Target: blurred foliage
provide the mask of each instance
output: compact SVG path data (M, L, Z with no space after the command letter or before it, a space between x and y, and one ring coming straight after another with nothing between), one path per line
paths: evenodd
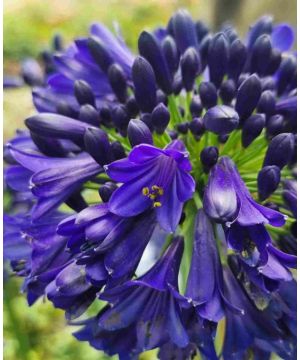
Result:
M237 28L244 35L249 25L258 17L266 13L273 14L277 22L289 22L296 27L296 0L175 0L90 0L86 1L78 0L4 0L4 72L10 74L17 73L19 68L18 62L28 56L37 56L41 50L49 48L50 38L56 33L61 33L67 43L75 36L85 36L88 32L88 27L91 22L100 21L113 29L113 21L117 21L128 45L135 50L138 36L142 29L152 29L156 26L165 25L173 11L180 7L184 7L190 10L194 18L198 18L203 20L212 27L223 22L225 16L230 16L230 20ZM41 300L32 307L28 307L24 294L20 293L21 279L11 278L6 271L4 285L4 360L67 360L71 359L82 360L103 360L109 358L92 348L88 344L75 341L71 334L76 329L67 326L62 311L53 308L51 303ZM16 128L22 127L23 120L34 111L31 102L31 96L28 88L13 90L5 90L4 95L4 140L11 138ZM155 359L157 352L153 351L141 356L142 360ZM5 195L5 204L9 204L9 197ZM91 310L91 314L96 314Z

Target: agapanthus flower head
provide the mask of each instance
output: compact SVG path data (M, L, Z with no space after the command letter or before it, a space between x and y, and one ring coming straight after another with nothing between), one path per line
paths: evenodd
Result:
M295 283L293 270L296 266L296 122L297 107L296 56L292 50L294 31L288 24L275 24L270 16L261 17L250 29L246 36L240 36L231 24L225 23L216 34L200 21L195 21L186 10L178 10L164 27L142 32L137 40L139 54L133 55L119 34L115 36L102 24L92 24L89 37L77 39L65 49L59 37L53 40L53 52L44 53L44 73L31 61L23 65L23 78L32 85L39 85L33 89L33 100L38 113L25 119L26 131L20 131L5 146L5 179L13 200L10 213L5 216L4 253L16 275L24 277L23 289L31 306L40 297L45 296L57 307L63 309L70 324L83 326L74 335L79 341L87 341L95 348L127 360L136 359L144 351L157 348L161 360L188 359L200 352L203 359L269 359L272 352L284 359L294 359L296 350L295 329ZM78 320L94 302L102 305L100 312L88 319ZM215 347L215 339L224 320L226 325L221 353Z

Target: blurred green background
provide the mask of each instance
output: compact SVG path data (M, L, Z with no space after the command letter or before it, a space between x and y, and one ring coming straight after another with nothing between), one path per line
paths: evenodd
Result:
M75 36L83 36L87 34L89 24L94 21L101 21L111 28L114 21L119 23L124 37L129 46L135 51L138 34L144 29L152 29L157 26L166 24L173 11L181 7L189 9L194 18L202 19L213 28L217 28L223 21L230 20L236 27L240 34L244 35L249 25L258 17L266 13L274 15L275 22L289 22L296 27L296 0L136 0L4 0L4 74L17 74L19 70L19 61L29 56L37 56L40 51L48 48L51 36L56 33L61 33L67 43ZM41 300L31 308L27 306L25 298L19 291L22 282L9 275L5 280L4 291L4 360L11 360L74 360L98 360L109 359L105 355L91 348L85 343L80 343L74 340L71 334L74 329L66 326L62 311L54 309L49 302ZM22 122L30 113L34 111L31 105L31 96L29 87L15 90L4 90L4 140L9 139L14 133L16 128L23 127ZM155 353L151 352L142 356L141 359L156 359Z

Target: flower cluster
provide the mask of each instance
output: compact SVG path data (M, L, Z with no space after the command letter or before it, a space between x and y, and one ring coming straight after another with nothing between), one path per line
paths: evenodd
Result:
M274 352L284 359L296 359L296 283L291 269L296 268L296 188L295 169L296 155L296 57L291 49L295 35L288 24L274 24L271 17L265 15L252 25L245 39L240 38L233 26L225 24L218 33L212 33L201 20L195 22L186 10L177 10L165 27L151 33L143 30L138 39L139 56L132 55L119 33L115 37L104 25L92 24L89 37L77 39L66 50L56 43L57 54L50 54L52 67L40 82L34 81L33 101L38 113L25 120L27 130L21 131L6 145L5 158L7 164L5 178L14 200L11 213L5 216L5 255L17 275L25 277L23 288L30 305L44 295L57 307L63 309L70 323L83 326L73 335L110 355L118 354L121 359L135 359L144 351L157 348L160 360L189 359L199 351L204 359L269 359ZM215 349L215 335L225 320L225 334L222 349ZM90 318L76 319L87 311L91 303L97 303L101 311Z

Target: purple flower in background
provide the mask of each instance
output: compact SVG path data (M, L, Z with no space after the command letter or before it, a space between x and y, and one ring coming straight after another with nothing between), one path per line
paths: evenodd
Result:
M174 232L179 222L184 202L191 198L195 189L195 184L194 180L188 172L192 169L186 152L182 143L177 140L169 145L164 149L159 149L150 145L142 144L135 147L129 154L127 159L123 159L106 166L105 170L110 177L115 181L125 183L121 187L114 192L109 202L109 208L111 212L121 216L133 216L143 212L147 209L153 207L156 212L158 221L165 230L170 232Z

